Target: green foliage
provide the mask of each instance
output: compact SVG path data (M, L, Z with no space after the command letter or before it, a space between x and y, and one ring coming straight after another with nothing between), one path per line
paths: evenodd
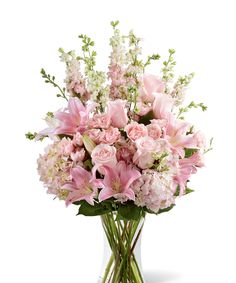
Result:
M198 149L194 148L185 148L185 158L188 158L192 156L192 155L198 151Z
M167 208L163 209L160 209L157 214L159 214L167 212L174 208L175 204L173 204Z
M162 69L163 77L162 77L165 82L167 82L173 79L174 75L173 69L174 71L174 65L175 67L176 63L174 59L175 50L174 49L170 49L168 50L169 54L168 60L163 62L163 67Z
M204 152L204 154L212 150L213 149L212 145L213 141L213 136L210 140L209 146Z
M60 93L56 94L57 97L61 97L67 100L68 102L68 100L65 93L65 88L61 88L55 81L55 76L51 76L51 75L46 73L46 71L42 68L40 72L42 76L43 79L45 79L45 83L49 83L50 84L54 87L58 89Z
M188 112L190 109L195 108L195 109L197 108L201 108L202 111L206 111L207 110L207 106L202 103L195 103L193 100L188 106L181 108L179 108L179 112L178 117L181 119L183 119L183 117L181 117L182 114Z
M117 219L115 220L138 220L140 217L143 210L141 207L135 205L133 202L129 201L128 202L124 204L120 204L118 210Z
M147 60L146 63L144 64L144 68L145 67L151 64L151 61L156 61L160 59L160 55L158 54L154 54L150 56L149 55Z
M83 201L73 203L76 205L80 204L79 210L77 215L91 216L95 216L102 215L108 213L112 211L112 206L111 202L103 201L105 202L98 203L94 203L94 205L90 205L90 204L83 200Z
M111 23L111 25L114 29L118 26L119 22L120 21L111 21L110 25Z
M82 60L83 60L85 64L85 72L87 75L89 71L93 71L94 67L96 64L96 55L97 55L96 51L90 49L95 46L94 40L93 42L89 36L82 34L78 36L82 41L83 44L81 48L82 48L83 53L83 57L78 58Z
M29 132L25 134L25 137L30 140L34 140L37 134L36 132L34 133Z

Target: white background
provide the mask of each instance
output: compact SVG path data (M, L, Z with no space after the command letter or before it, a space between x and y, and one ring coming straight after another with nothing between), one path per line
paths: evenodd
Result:
M1 107L0 114L1 155L0 164L0 218L0 283L40 283L45 282L96 283L102 259L103 243L101 226L98 218L75 217L76 207L72 206L66 209L63 202L53 201L38 180L36 169L36 160L45 144L26 141L23 134L29 130L37 131L45 126L42 119L47 111L53 111L64 105L63 101L54 96L55 90L44 84L39 73L41 66L62 81L64 74L64 65L58 61L57 47L63 47L67 50L79 48L78 34L85 33L95 38L99 66L105 68L109 51L108 39L111 34L110 21L120 19L122 31L126 33L133 28L139 36L144 38L144 55L159 52L164 58L169 47L177 50L178 74L196 71L196 76L188 95L188 100L203 101L208 105L209 109L205 114L194 110L188 117L210 137L214 135L214 150L206 156L206 167L192 179L191 186L196 192L179 200L176 207L169 213L158 216L148 216L143 234L143 262L147 283L183 283L236 282L235 207L236 188L235 183L235 71L236 60L235 27L236 26L234 1L158 1L111 1L74 1L70 0L64 1L15 1L7 0L0 3L0 50L0 103ZM157 73L161 65L154 65L153 70Z

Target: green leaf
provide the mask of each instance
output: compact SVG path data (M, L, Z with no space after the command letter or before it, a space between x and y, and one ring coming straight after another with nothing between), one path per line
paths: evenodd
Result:
M185 148L185 158L189 158L190 157L195 153L199 150L198 149L192 148Z
M141 123L145 125L151 124L150 123L150 119L151 121L154 117L153 111L151 111L146 114L147 115L141 116L141 117L139 121L139 123Z
M118 212L116 220L138 220L140 218L141 214L142 208L137 206L132 202L127 202L127 203L119 205Z
M81 214L85 216L96 216L105 214L111 212L111 206L108 206L108 204L104 205L101 203L94 203L94 205L91 205L85 201L81 201L80 204L79 210L77 215L79 215ZM73 203L76 204L78 203Z
M194 190L189 188L186 188L185 193L186 194L188 194L194 192Z
M176 205L174 204L173 204L167 208L163 209L161 209L158 211L158 215L159 214L170 211L172 209L174 209L172 208Z

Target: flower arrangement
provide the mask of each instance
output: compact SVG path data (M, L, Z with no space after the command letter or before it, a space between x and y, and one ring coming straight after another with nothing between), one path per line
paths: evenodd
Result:
M65 88L60 87L56 82L55 78L42 69L41 74L46 83L55 87L58 91L57 96L65 99L67 106L55 112L48 112L45 119L48 127L38 133L26 133L28 139L42 140L47 137L53 141L38 159L38 170L40 177L48 193L65 202L66 206L73 204L78 206L78 214L89 216L101 215L105 231L114 254L109 261L110 267L114 262L113 271L107 269L102 282L106 282L108 276L114 276L113 282L143 282L133 251L141 219L148 213L159 214L173 208L177 198L193 191L187 187L191 175L196 173L198 168L203 167L203 155L212 148L206 148L205 136L192 125L185 121L184 114L191 108L200 108L205 112L206 106L202 103L191 102L188 106L182 106L186 91L193 77L193 73L175 79L174 72L175 61L174 57L175 51L170 48L168 60L164 61L159 75L148 74L145 70L152 61L160 60L158 53L148 57L146 61L141 59L141 40L131 31L127 36L123 36L118 28L118 22L112 22L113 34L110 40L111 50L110 61L107 73L96 70L96 54L93 41L86 35L78 36L82 41L82 55L77 55L75 51L66 52L61 47L59 51L61 61L65 63L66 69ZM134 261L128 266L127 254ZM115 253L115 248L118 244L120 253ZM130 273L130 278L120 278ZM123 238L122 248L118 239ZM119 265L115 260L119 254Z

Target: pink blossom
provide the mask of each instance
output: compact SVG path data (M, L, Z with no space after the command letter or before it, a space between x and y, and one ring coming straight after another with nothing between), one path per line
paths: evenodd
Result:
M90 130L86 130L85 133L91 140L97 144L100 142L101 132L101 130L99 129L88 129Z
M161 128L158 123L152 122L150 122L152 123L146 126L148 131L148 135L155 140L160 138L162 134L162 132ZM153 119L152 121L154 121Z
M174 198L175 188L175 184L173 180L171 172L164 172L160 173L155 170L148 169L143 171L140 178L133 182L132 187L135 193L135 203L137 206L146 207L150 210L156 213L161 209L166 208L175 203L175 196Z
M91 154L92 159L93 163L99 167L100 166L107 166L112 167L116 166L117 162L116 155L116 148L113 146L112 146L105 144L98 144L94 149Z
M164 91L165 87L165 83L158 77L154 75L149 74L145 74L147 75L144 75L142 81L142 85L139 90L141 100L145 102L150 102L152 103L154 101L155 97L154 93L156 92L161 93Z
M138 115L143 116L145 115L152 110L152 106L149 104L145 103L141 101L138 101L137 103Z
M125 144L121 146L117 151L117 157L118 161L121 161L122 160L126 162L127 163L131 163L132 161L133 156L136 151L136 149L134 145L135 144Z
M68 138L63 138L58 145L58 154L59 154L63 155L68 156L72 153L74 149L74 145L72 140Z
M82 162L84 160L85 156L85 152L84 148L80 148L82 149L77 149L76 151L71 153L71 158L75 163L80 162Z
M170 144L173 150L178 153L181 157L184 157L184 148L196 148L197 145L197 141L195 137L191 134L186 134L189 129L190 129L191 125L188 123L181 120L176 120L175 118L171 117L166 127L165 138Z
M93 205L94 203L94 197L97 196L97 189L102 186L102 184L100 180L94 178L92 174L80 166L76 166L78 167L71 169L72 181L73 182L69 182L63 186L63 189L68 190L69 194L66 200L66 205L68 205L76 201L85 200L90 204Z
M177 168L177 172L174 178L175 182L180 186L180 195L184 194L186 186L186 184L191 175L191 174L195 174L197 171L197 167L203 167L204 165L203 161L203 157L199 150L197 152L192 155L192 156L188 158L184 158L179 160L179 165Z
M74 135L73 140L74 144L77 145L82 146L83 144L82 135L78 132Z
M172 116L172 113L171 113L174 102L173 98L170 95L161 93L155 93L155 99L153 105L153 109L154 117L157 119L168 119L171 114Z
M141 137L147 136L148 135L148 131L145 125L144 124L140 124L136 122L132 122L126 126L125 129L126 132L128 137L131 139L129 140L135 141Z
M137 150L133 157L133 162L138 165L141 169L146 169L152 167L153 165L154 160L153 153L156 152L157 146L157 145L153 139L151 137L147 136L146 137L142 137L136 140L136 144Z
M204 135L201 131L196 131L198 132L194 133L193 138L194 139L196 143L196 147L204 149L205 147L206 149L206 139Z
M103 130L100 137L100 142L103 143L111 145L118 141L119 140L121 135L120 136L120 132L118 128L111 127L106 130Z
M132 167L131 165L126 165L125 161L121 161L116 165L117 166L113 168L106 166L104 166L105 174L103 182L104 186L99 195L99 201L103 201L112 197L116 198L117 199L122 202L129 200L127 199L134 200L135 200L135 196L134 192L130 187L133 182L138 178L141 176L140 172Z
M68 112L66 111L57 111L55 114L55 118L60 121L60 125L55 129L54 134L61 134L72 135L79 131L79 132L83 132L85 129L87 125L89 117L89 113L94 109L95 105L94 103L90 104L85 107L81 101L76 97L72 97L69 99L68 106Z
M125 100L117 99L118 100L110 101L108 103L108 114L111 118L111 122L112 126L119 128L121 128L125 127L128 121L127 110L125 107L126 107L126 102Z
M89 127L92 128L99 128L106 129L110 126L111 120L111 119L110 115L106 114L95 114L89 121Z

